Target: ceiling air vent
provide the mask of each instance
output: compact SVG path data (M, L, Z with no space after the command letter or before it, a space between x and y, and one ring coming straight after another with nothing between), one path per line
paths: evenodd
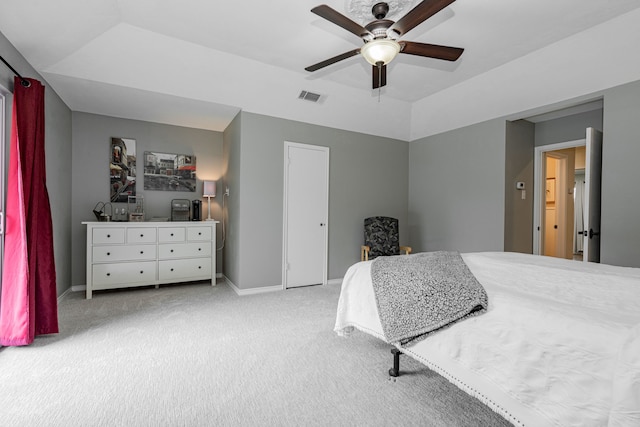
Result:
M298 98L301 99L313 102L318 102L319 98L320 100L321 95L303 90L302 90Z

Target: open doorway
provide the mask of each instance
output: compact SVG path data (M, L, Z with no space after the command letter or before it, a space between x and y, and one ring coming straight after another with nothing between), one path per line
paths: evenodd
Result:
M599 262L600 193L601 153L602 133L588 127L586 139L535 147L534 224L534 254L594 262Z
M544 198L544 215L541 219L542 255L571 259L582 259L582 248L578 249L576 241L582 238L582 228L578 239L576 232L576 225L584 222L577 217L583 213L582 198L576 201L575 194L576 185L575 181L576 171L579 167L584 171L584 159L585 145L574 147L543 152L544 160L545 193Z

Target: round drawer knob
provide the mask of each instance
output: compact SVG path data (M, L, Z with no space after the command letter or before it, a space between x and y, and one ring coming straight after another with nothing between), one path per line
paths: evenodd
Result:
M175 250L171 249L170 252L173 253L174 251Z
M140 251L140 254L143 254L144 252L145 251Z
M110 273L106 273L106 276L110 276Z
M143 237L145 236L142 234L140 234L141 239Z
M172 268L169 270L173 272L174 270L174 268Z
M140 271L140 274L143 274L143 271Z
M201 248L198 248L198 251L201 251Z
M199 266L197 267L200 269L203 267Z
M174 233L171 233L170 236L173 237L174 235Z
M110 256L110 252L106 252L108 253L105 255Z
M202 235L201 231L200 233L199 231L198 235Z
M108 233L107 238L110 238L112 236L109 234Z

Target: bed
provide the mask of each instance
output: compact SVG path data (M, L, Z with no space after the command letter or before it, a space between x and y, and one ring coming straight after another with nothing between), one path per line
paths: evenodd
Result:
M485 290L488 297L488 307L485 313L465 319L427 336L421 341L405 346L393 343L400 351L426 365L518 426L640 426L640 269L619 267L516 253L484 252L460 254L465 264ZM381 323L371 278L371 268L374 261L362 261L350 267L344 277L336 317L335 332L347 336L357 329L387 342Z

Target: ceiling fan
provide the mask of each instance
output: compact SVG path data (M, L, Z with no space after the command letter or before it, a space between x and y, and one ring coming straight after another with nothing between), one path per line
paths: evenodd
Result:
M376 19L363 27L325 4L312 8L312 12L362 38L364 45L360 48L349 51L305 68L308 72L312 72L353 56L360 54L372 65L372 75L373 89L380 88L386 85L386 66L398 53L402 53L451 61L456 61L465 50L461 48L398 40L409 31L456 0L424 0L396 22L385 18L390 9L386 2L377 3L372 8L372 14Z

